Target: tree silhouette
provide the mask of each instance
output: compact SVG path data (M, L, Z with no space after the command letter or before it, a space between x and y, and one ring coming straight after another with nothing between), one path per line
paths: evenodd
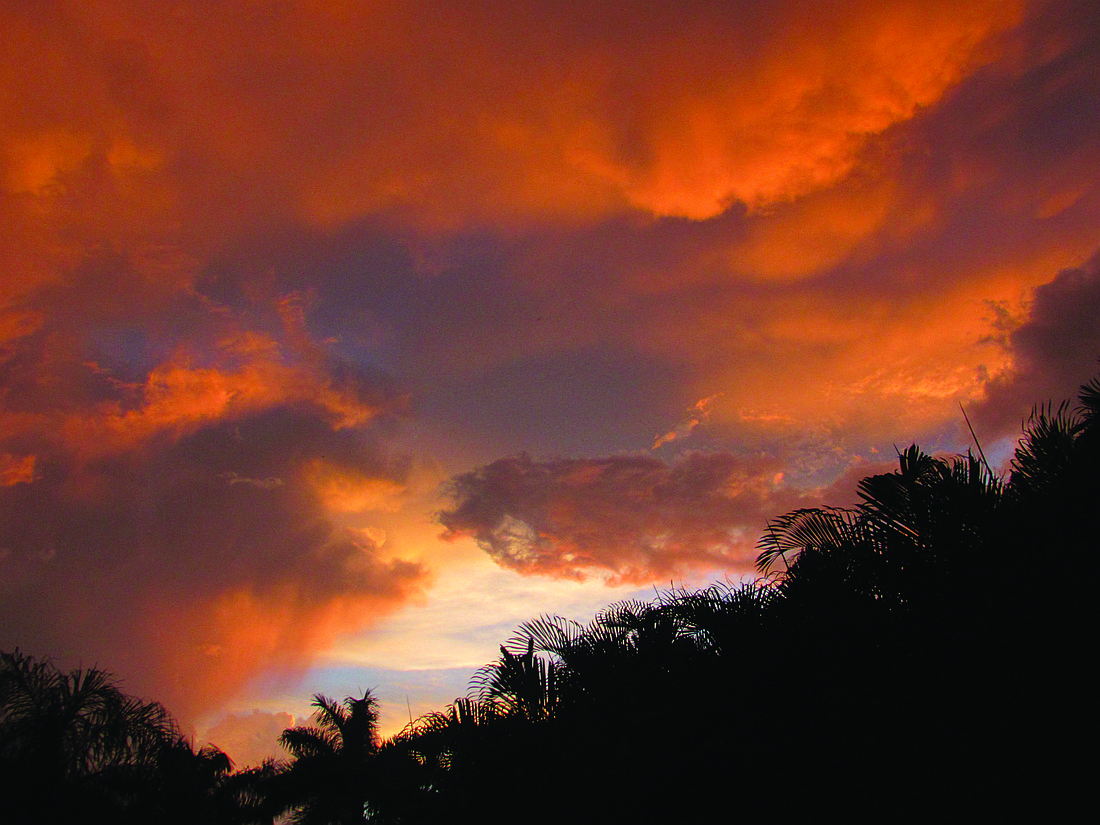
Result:
M501 659L483 668L474 679L474 684L480 686L482 697L495 705L504 715L517 715L528 721L533 722L548 718L554 714L558 702L561 678L560 669L555 662L535 655L534 640L529 638L526 652L514 653L505 646L500 647Z
M211 747L195 753L161 704L143 702L120 691L110 674L96 668L62 672L49 661L38 661L17 651L0 654L0 787L6 799L18 797L38 799L37 822L230 822L235 818L234 801L220 788L231 767L226 755Z
M316 709L313 725L294 727L283 732L280 741L292 756L291 762L268 780L268 795L277 801L276 808L291 812L293 821L304 825L357 823L386 821L385 800L393 796L395 785L405 786L402 770L408 756L392 747L382 747L377 734L378 714L376 701L368 689L361 698L348 697L342 704L321 694L315 694L313 705Z

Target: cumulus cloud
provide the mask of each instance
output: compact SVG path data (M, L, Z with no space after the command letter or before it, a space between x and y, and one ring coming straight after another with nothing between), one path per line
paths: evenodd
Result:
M336 431L313 409L276 406L271 410L226 421L211 422L178 439L98 456L90 463L59 447L40 451L35 478L0 488L0 545L9 550L4 562L3 643L65 656L95 656L187 716L229 697L247 678L265 667L294 667L341 630L355 629L397 606L418 589L425 571L415 563L385 555L364 531L338 527L307 465L314 456L336 452L364 478L399 486L405 474L403 464L386 459L355 430Z
M600 575L613 584L657 582L706 568L745 574L753 569L756 542L769 517L817 499L784 487L781 460L765 456L739 457L727 452L691 453L671 462L647 455L622 455L600 458L536 461L526 455L503 459L452 479L454 506L439 515L447 539L469 536L500 565L522 573L581 579Z

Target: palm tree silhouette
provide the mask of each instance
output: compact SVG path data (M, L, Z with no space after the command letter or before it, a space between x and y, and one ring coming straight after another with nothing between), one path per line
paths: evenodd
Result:
M361 698L348 697L342 704L321 694L315 694L313 705L316 709L313 725L290 728L283 732L279 740L292 756L292 762L274 778L270 791L281 801L283 809L293 811L293 821L305 825L324 823L361 823L370 816L371 762L379 751L377 702L368 689Z
M123 694L109 673L93 668L62 672L48 660L38 661L18 651L0 654L0 791L5 799L36 798L40 804L35 821L50 822L228 822L235 816L233 799L220 790L231 766L227 756L213 747L195 753L163 706Z

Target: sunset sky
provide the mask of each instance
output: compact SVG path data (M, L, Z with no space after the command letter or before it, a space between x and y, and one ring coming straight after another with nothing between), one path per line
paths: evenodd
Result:
M5 0L0 7L0 648L116 672L127 691L161 701L188 727L248 763L322 691L338 698L375 688L387 732L454 699L521 621L551 612L585 620L610 601L752 574L756 542L769 518L799 506L852 503L857 479L893 464L896 447L959 452L971 445L961 404L991 460L1004 461L1034 401L1069 398L1100 364L1100 3L993 0L678 2L251 0Z

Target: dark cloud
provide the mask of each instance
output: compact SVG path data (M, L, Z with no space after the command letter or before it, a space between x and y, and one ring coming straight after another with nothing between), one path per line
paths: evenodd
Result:
M783 486L782 460L766 456L739 457L727 452L691 453L671 462L647 455L622 455L600 458L536 461L526 455L503 459L452 479L454 506L439 515L448 539L469 535L499 564L522 573L572 578L603 576L613 583L661 581L702 569L751 572L755 558L755 544L769 517L817 499Z
M1037 288L1026 319L1008 335L1007 344L1013 359L1013 369L987 383L985 400L977 406L977 420L997 435L1015 433L1034 405L1052 402L1056 405L1065 400L1075 400L1080 386L1100 372L1100 251L1082 267L1062 271L1052 281Z

